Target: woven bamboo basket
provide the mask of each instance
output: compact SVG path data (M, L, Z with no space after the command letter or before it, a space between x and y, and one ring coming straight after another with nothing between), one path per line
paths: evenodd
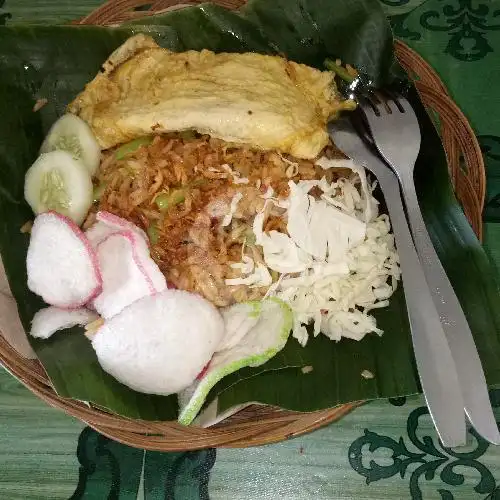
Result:
M174 451L216 447L246 447L277 442L312 431L341 418L363 402L356 402L310 413L300 413L269 407L254 405L246 408L215 426L208 429L181 426L174 422L154 422L129 419L110 414L81 402L58 397L40 362L23 358L0 334L0 362L28 388L47 403L81 420L102 434L130 446L159 451ZM449 96L446 89L433 69L417 53L398 40L395 45L396 56L415 84L425 105L439 117L441 138L446 152L450 175L458 198L470 223L478 237L482 237L482 222L481 217L485 194L485 170L480 147L466 118ZM197 0L110 0L85 18L78 20L73 24L116 25L126 21L195 4L202 3ZM236 9L244 5L244 0L215 0L216 3L229 9Z

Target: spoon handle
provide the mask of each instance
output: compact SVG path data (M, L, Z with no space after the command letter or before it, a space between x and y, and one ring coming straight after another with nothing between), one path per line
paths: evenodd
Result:
M436 308L407 224L397 178L386 166L381 165L385 171L377 169L376 174L385 198L396 242L400 263L416 361L422 387L431 416L443 444L449 448L465 444L466 430L463 399L457 374L457 369Z
M458 371L458 376L463 395L465 406L465 411L470 421L479 434L493 444L500 444L500 436L489 398L485 376L469 325L459 301L441 263L433 245L423 219L418 200L412 175L401 176L400 169L400 177L409 220L416 248L423 266L424 272L448 342L450 346Z

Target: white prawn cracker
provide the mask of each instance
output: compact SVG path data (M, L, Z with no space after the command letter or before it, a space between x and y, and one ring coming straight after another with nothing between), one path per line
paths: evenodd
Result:
M224 322L216 307L200 296L179 290L166 290L153 296L146 297L125 308L121 313L106 321L93 337L92 343L102 368L119 381L136 391L152 394L167 395L181 391L190 386L212 357L224 334Z
M40 310L36 313L32 321L32 325L30 333L33 337L38 338L46 339L52 336L55 332L78 325L84 326L98 319L98 315L94 312L84 308L72 310L62 309L52 306Z
M127 231L136 249L135 253L139 264L145 274L147 280L151 282L155 292L160 292L166 289L167 285L165 277L157 265L150 256L149 244L147 236L139 227L127 220L105 211L101 211L96 214L97 222L90 227L85 233L95 248L110 235Z
M90 301L101 292L102 280L95 252L85 235L70 219L54 212L47 212L40 215L35 219L31 233L31 237L27 255L27 272L29 289L43 298L46 303L63 308L74 309L81 307Z
M99 211L96 215L96 220L101 223L106 225L108 228L116 230L131 230L143 239L145 243L148 243L148 238L145 232L133 223L125 219L106 211Z
M137 239L131 231L119 231L108 235L99 243L96 250L103 281L102 292L93 300L93 307L105 319L110 318L122 311L125 307L142 298L156 292L152 281L142 265L139 255L141 250L137 243Z
M240 304L232 307L240 307L240 313L258 318L258 322L250 321L237 321L233 318L226 322L226 327L232 325L236 328L235 332L226 331L223 345L230 346L228 349L218 350L214 355L204 375L183 393L179 394L179 402L186 402L181 409L178 421L184 425L189 425L197 415L206 399L209 392L222 378L246 366L260 366L273 357L284 348L293 325L293 316L292 311L286 303L276 298L270 298L258 303L254 302L247 303L247 311L243 311ZM232 332L239 339L234 343L230 341Z

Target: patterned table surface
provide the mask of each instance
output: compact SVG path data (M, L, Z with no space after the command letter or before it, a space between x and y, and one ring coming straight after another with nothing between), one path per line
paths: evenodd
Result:
M214 450L168 454L136 450L111 441L71 418L45 405L0 368L0 498L8 500L61 499L157 500L232 499L267 500L281 497L288 500L317 499L395 499L500 499L500 447L492 447L471 432L469 445L452 454L440 447L422 399L418 396L389 401L376 401L361 407L339 422L309 435L279 444L242 450ZM485 246L498 272L500 268L500 99L496 84L500 79L500 0L381 0L390 18L396 35L423 55L440 74L454 98L468 117L479 138L486 159L488 187L485 216ZM63 23L84 15L100 4L100 0L0 0L0 23ZM500 423L500 390L491 395Z

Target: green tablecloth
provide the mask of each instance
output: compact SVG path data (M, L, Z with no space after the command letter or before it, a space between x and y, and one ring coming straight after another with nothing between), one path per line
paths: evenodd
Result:
M45 405L5 372L0 370L0 498L8 500L55 499L71 498L120 500L142 498L149 500L240 499L260 500L280 498L289 500L310 499L500 499L500 447L492 447L471 433L469 446L453 454L441 448L422 399L418 397L373 402L360 408L339 422L309 435L276 445L243 450L215 450L169 454L145 452L114 443L75 420ZM485 214L485 246L498 271L500 267L500 96L496 88L500 76L500 0L382 0L396 35L419 52L440 74L454 98L468 117L479 138L486 159L488 187ZM86 14L102 2L94 0L0 0L0 23L63 23ZM500 423L500 390L491 394Z

